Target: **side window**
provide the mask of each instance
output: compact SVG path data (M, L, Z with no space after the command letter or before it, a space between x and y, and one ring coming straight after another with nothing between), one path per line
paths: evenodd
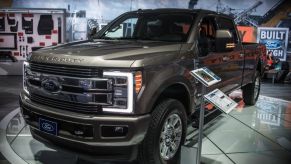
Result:
M236 30L232 20L224 18L219 18L218 21L218 28L222 30L229 30L231 33L233 37L234 41L234 43L238 43L238 38Z
M216 29L215 18L210 16L208 17L203 18L200 24L199 31L198 36L199 34L198 44L199 52L200 56L205 56L210 52L216 51L215 50L215 41Z
M143 29L143 34L140 35L145 39L159 40L168 41L172 41L177 42L186 41L190 30L191 25L193 22L193 16L187 14L183 15L179 14L162 14L148 18L145 18L144 23L146 25L142 26L146 29Z
M115 24L105 35L105 37L116 38L132 38L133 36L135 27L137 23L138 18L136 17L131 17L126 19L120 23Z

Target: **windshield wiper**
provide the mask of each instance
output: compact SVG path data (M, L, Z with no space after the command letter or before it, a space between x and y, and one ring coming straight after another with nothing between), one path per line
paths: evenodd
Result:
M100 39L109 40L116 40L118 39L114 38L103 36L105 37L101 37Z
M115 39L122 40L138 40L138 38L136 37L123 37L121 38L117 38Z
M109 40L138 40L138 38L127 37L119 38L114 38L103 36L105 37L101 37L100 39Z

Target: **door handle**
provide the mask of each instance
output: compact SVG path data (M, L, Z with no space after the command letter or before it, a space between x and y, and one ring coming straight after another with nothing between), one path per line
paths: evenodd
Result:
M230 58L226 56L225 56L221 59L225 62L230 60Z

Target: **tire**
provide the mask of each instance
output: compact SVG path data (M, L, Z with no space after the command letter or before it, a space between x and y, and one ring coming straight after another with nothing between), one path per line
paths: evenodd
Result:
M151 122L144 140L139 147L138 160L140 164L179 164L181 145L185 142L187 123L187 119L184 107L182 103L174 99L165 99L157 105L152 113L152 120ZM171 143L173 144L173 140L176 140L175 145L176 149L169 148ZM160 154L161 150L168 150L168 159L167 154L165 155ZM176 122L175 126L170 126L170 122ZM175 128L177 133L173 132ZM175 150L172 154L171 150ZM180 126L183 129L179 129ZM171 138L174 137L175 139Z
M260 91L261 79L259 71L256 71L254 80L253 82L248 84L243 87L242 87L244 103L247 105L254 105L256 102L259 96Z

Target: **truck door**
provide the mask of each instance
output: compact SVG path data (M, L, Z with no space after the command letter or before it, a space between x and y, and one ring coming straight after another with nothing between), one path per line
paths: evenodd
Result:
M240 65L239 66L238 58L241 51L241 47L237 45L238 41L234 41L235 44L231 51L221 52L216 50L216 31L220 29L232 30L235 29L232 23L232 20L226 20L212 16L205 16L201 21L199 25L198 43L199 55L200 66L206 66L219 76L223 80L219 84L214 86L208 89L220 88L222 91L227 92L241 85L242 69ZM239 39L235 35L234 40ZM230 22L232 24L226 24ZM242 58L241 58L243 63L243 56Z
M240 40L238 35L237 30L232 19L220 16L217 18L218 30L227 30L231 33L233 42L233 47L231 51L223 52L222 55L223 58L222 61L223 68L225 72L225 76L227 80L223 81L224 85L224 86L228 87L224 89L228 90L231 90L240 87L242 82L243 77L244 63L244 54Z

